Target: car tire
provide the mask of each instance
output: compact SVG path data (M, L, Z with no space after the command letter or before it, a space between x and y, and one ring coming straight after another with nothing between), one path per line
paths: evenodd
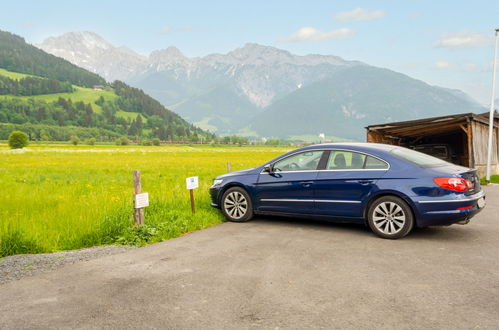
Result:
M412 229L414 225L414 217L410 208L409 205L400 198L393 196L385 196L375 200L369 207L367 215L369 227L379 237L387 239L397 239L406 236Z
M253 207L251 199L249 195L246 190L240 187L234 187L228 189L223 195L221 201L221 208L224 215L229 221L236 222L244 222L250 220L253 216Z

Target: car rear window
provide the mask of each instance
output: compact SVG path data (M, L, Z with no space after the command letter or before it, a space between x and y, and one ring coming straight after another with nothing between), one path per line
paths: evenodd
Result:
M424 153L409 149L399 147L392 150L391 153L400 158L422 167L435 167L447 165L449 164L447 162L435 157L428 155Z

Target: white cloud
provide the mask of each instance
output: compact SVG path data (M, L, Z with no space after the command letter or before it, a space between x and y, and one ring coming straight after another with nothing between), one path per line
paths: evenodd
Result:
M458 31L456 32L447 32L441 35L441 36L436 42L435 40L434 46L438 47L455 48L465 48L485 46L491 43L492 39L480 33L471 31Z
M356 8L350 11L342 12L337 13L333 18L339 21L366 21L380 18L385 16L385 12L382 10L372 10L361 8Z
M302 27L296 32L287 37L281 39L281 41L288 42L314 41L326 40L331 39L339 39L346 38L350 37L354 35L353 31L347 28L341 28L336 30L328 31L321 31L316 29L312 27Z
M434 63L434 67L440 69L446 69L451 67L451 64L449 62L443 61L438 61Z

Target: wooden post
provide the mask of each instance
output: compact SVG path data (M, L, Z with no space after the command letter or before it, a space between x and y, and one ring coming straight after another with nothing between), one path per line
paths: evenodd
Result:
M227 171L229 172L233 171L232 170L231 162L227 162Z
M467 147L468 157L468 162L465 166L472 168L474 168L476 164L475 163L475 159L474 155L475 151L473 145L473 132L472 123L470 119L468 119L467 126Z
M190 193L191 208L192 214L195 214L195 206L194 193L194 189L189 189Z
M134 194L133 198L134 206L134 223L135 225L139 225L144 224L144 208L135 208L135 201L136 195L142 193L141 181L141 177L140 170L134 170L133 173Z

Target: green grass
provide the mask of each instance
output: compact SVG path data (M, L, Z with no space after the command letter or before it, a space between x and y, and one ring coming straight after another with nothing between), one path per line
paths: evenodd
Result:
M11 79L18 80L19 80L26 77L32 77L32 75L19 73L13 72L0 68L0 75L5 76Z
M116 116L119 117L125 118L126 119L135 120L139 114L138 112L127 112L120 110L116 112ZM142 114L141 114L142 120L144 124L147 120Z
M0 180L3 189L0 203L0 256L22 253L38 253L80 248L105 244L116 243L140 245L164 240L219 223L223 221L219 211L210 207L208 190L214 177L226 171L226 162L231 161L234 170L255 166L285 152L286 148L266 147L176 147L100 146L30 145L27 150L11 151L4 145L0 145ZM143 190L150 194L150 205L145 211L146 226L142 228L132 228L132 173L134 169L141 169ZM185 188L185 177L199 176L200 188L195 191L197 210L195 216L190 213L189 193Z
M99 96L103 96L106 100L113 101L117 98L113 91L104 90L100 91L97 91L90 88L85 88L72 85L75 90L73 93L62 93L50 94L31 96L24 96L20 97L16 96L16 98L26 99L31 98L42 100L46 102L50 102L57 101L61 97L67 99L71 99L73 103L80 101L91 104L94 111L98 113L102 112L101 107L93 103L101 97Z
M499 175L491 175L490 179L490 183L499 184ZM487 185L488 183L485 178L486 177L484 177L480 179L480 184L483 185Z

